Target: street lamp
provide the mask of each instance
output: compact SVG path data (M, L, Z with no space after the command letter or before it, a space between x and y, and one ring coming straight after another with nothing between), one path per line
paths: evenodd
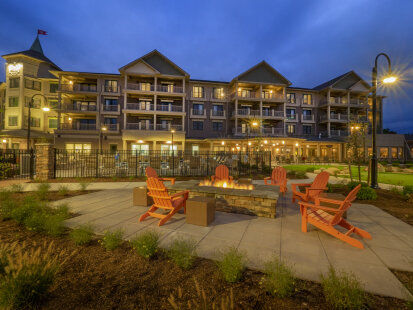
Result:
M377 104L377 74L378 58L383 55L387 60L388 64L388 72L386 77L382 81L386 84L394 83L398 79L392 75L391 65L391 61L388 55L384 53L379 53L375 59L375 65L372 70L372 132L372 148L371 171L371 185L370 183L371 188L378 188L377 177L378 165L376 143L376 136L377 126L376 122Z
M173 138L175 131L173 128L171 131L171 141L172 157L172 176L174 176L174 161L175 163L174 158L174 142Z
M104 126L102 127L101 128L99 138L99 142L100 152L101 156L103 153L103 145L102 147L103 143L103 131L104 133L107 129L108 128Z
M258 126L258 122L254 121L252 123L251 121L251 125L248 121L247 126L247 155L249 154L249 150L248 146L250 145L249 139L249 135L251 127L255 127L254 128Z
M50 111L50 109L47 105L47 99L44 95L40 94L34 94L29 102L28 107L28 122L27 141L27 149L28 151L30 147L30 143L31 125L31 109L33 106L34 97L36 96L40 96L44 98L45 102L45 106L41 109L43 109L43 111L48 112Z

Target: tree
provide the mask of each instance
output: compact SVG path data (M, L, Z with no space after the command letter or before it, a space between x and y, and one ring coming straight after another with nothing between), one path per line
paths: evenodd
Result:
M367 125L360 123L349 123L350 134L348 137L346 145L348 162L349 168L349 173L352 181L351 165L352 161L357 165L358 169L358 178L361 183L361 166L365 160L365 141L367 130Z
M392 130L388 128L384 128L383 130L383 134L397 134L397 132Z

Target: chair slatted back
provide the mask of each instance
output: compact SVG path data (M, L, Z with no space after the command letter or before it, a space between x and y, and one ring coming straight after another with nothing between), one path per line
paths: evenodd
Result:
M322 188L326 188L326 187L328 183L329 175L327 172L323 171L316 176L313 182L310 187L312 190L312 188L319 189L319 188L322 190L313 190L309 191L309 197L314 198L314 197L318 197L323 191Z
M148 195L152 197L156 206L156 207L169 209L173 208L172 204L172 200L165 186L162 181L161 181L157 178L149 177L146 182L148 191L149 191Z
M217 180L229 180L229 168L224 165L220 165L216 168L215 172L215 176Z
M275 184L279 184L283 181L286 180L287 176L287 170L282 167L277 167L273 169L271 178L273 183Z
M157 173L155 169L151 167L147 167L145 170L145 175L146 173L147 178L158 178L158 177Z
M339 222L343 215L345 211L351 207L352 203L356 198L357 194L361 187L361 184L360 184L354 188L347 196L339 208L339 212L337 212L331 222L331 225L335 225Z

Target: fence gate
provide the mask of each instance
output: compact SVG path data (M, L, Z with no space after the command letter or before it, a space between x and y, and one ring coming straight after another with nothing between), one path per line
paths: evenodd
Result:
M0 179L32 179L35 175L35 151L32 149L28 150L0 150Z
M84 151L55 149L54 168L54 178L70 178L87 177L91 178L106 177L135 177L144 176L146 167L150 166L156 170L159 176L183 176L204 177L213 175L217 166L224 163L230 170L231 175L236 176L248 176L253 174L262 173L267 174L271 166L271 152L250 152L249 154L245 152L204 152L162 151L134 151L130 150L113 152L106 150L101 151L97 150L82 150Z

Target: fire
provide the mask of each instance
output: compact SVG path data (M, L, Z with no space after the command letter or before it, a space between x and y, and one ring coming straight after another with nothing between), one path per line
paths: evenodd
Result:
M232 182L222 181L217 181L213 182L207 178L199 183L199 186L209 186L225 188L234 189L238 189L253 190L255 186L251 185L245 184L240 184Z

